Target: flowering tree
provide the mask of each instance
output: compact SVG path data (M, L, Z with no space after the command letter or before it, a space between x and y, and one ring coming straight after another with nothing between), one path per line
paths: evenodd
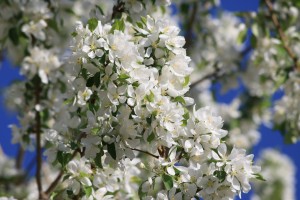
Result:
M299 108L299 67L297 55L298 47L294 41L298 40L298 2L277 1L275 5L269 0L263 1L258 13L240 13L243 21L232 14L219 11L218 16L212 16L211 9L219 7L216 1L173 1L173 9L177 8L176 16L172 15L169 0L63 1L16 0L10 1L2 0L1 4L0 23L0 44L5 55L19 67L24 80L13 83L6 91L7 106L18 112L19 125L10 125L14 143L20 144L20 151L15 163L3 155L0 162L3 171L0 175L7 186L0 188L0 199L203 199L230 199L248 192L251 188L250 181L257 179L255 199L293 198L293 164L289 161L285 162L291 172L286 180L269 175L285 167L275 160L283 156L270 150L263 154L260 164L263 168L262 174L271 181L263 182L260 166L253 163L253 155L249 155L251 148L258 142L260 134L256 129L260 123L267 123L282 131L287 142L297 142L300 127ZM237 85L238 78L242 78L247 90L228 104L218 102L211 87L215 82L221 82L223 89L227 90ZM36 175L31 180L22 168L22 153L27 150L36 151ZM284 91L284 97L275 104L274 111L270 109L271 95L280 88ZM274 196L270 189L277 184L280 189L278 194ZM246 65L241 61L250 56ZM284 12L277 12L284 8ZM44 161L43 154L47 157Z

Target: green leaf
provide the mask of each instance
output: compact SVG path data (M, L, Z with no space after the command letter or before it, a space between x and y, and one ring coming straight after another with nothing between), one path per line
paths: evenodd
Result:
M64 181L70 178L72 176L68 174L63 177L63 181Z
M139 22L136 22L137 26L142 29L144 28L144 27L143 23Z
M257 180L264 181L266 181L261 174L257 173L255 174L253 174Z
M84 79L87 79L88 77L88 73L86 68L82 68L81 70L81 74Z
M187 86L189 84L190 80L190 76L186 76L184 80L183 87Z
M173 188L173 180L171 176L164 174L162 176L162 180L166 189L168 190L172 188Z
M125 23L123 19L119 20L117 18L112 26L110 33L111 32L112 33L116 30L118 30L124 32L125 28Z
M137 88L139 85L138 81L137 81L133 83L132 82L132 86L135 88Z
M58 162L62 165L63 168L67 165L70 160L72 156L71 154L62 152L63 151L58 151L57 154L57 158Z
M70 34L74 37L76 37L78 35L77 32L73 32Z
M145 26L147 23L147 19L143 16L141 16L141 21Z
M68 99L63 102L64 105L66 105L70 104L74 102L74 98L70 98L72 99Z
M176 103L177 102L178 102L182 104L182 105L186 105L184 104L186 103L183 97L182 96L178 96L174 99Z
M187 122L189 118L189 112L186 108L185 110L185 114L183 116L184 120L182 120L182 125L180 126L186 126L187 124Z
M258 24L254 23L251 28L253 35L256 35L254 36L259 37L259 28Z
M146 99L150 102L154 102L154 95L152 91L151 90L149 95L146 95Z
M215 171L214 174L222 183L224 181L227 175L225 171Z
M139 200L140 199L144 199L142 198L146 196L148 194L142 191L142 188L143 184L147 181L144 181L144 182L140 184L138 191Z
M8 35L10 39L13 43L13 44L17 46L19 43L19 38L18 29L14 27L10 29L9 30Z
M50 20L47 20L47 25L51 28L57 32L59 32L59 30L56 20L52 19L48 19Z
M152 124L152 116L146 118L146 122L150 125Z
M97 88L100 86L100 72L97 72L94 76L94 83Z
M92 87L94 84L94 77L90 77L87 79L86 86L87 87Z
M54 200L55 198L58 194L57 192L52 192L50 198L50 200Z
M89 187L84 187L84 191L87 197L89 197L92 193L92 187L91 186Z
M108 152L111 156L112 158L116 160L116 153L115 144L113 143L109 144L107 144L107 148Z
M153 131L147 138L147 142L151 143L155 138L155 135Z
M245 41L247 34L247 30L245 27L245 29L239 32L237 39L237 43L239 44L243 44Z
M94 161L96 165L97 166L102 169L103 168L102 161L101 159L104 153L103 154L103 149L101 149L99 153L97 153L95 158Z
M98 25L98 20L96 18L92 18L88 20L88 27L91 32L93 32L96 28Z
M256 47L257 43L257 39L255 35L252 35L252 36L250 40L251 45L254 49Z
M123 81L131 77L127 74L120 74L119 76L119 80Z
M187 110L185 110L185 114L183 116L184 119L187 120L189 119L189 111Z

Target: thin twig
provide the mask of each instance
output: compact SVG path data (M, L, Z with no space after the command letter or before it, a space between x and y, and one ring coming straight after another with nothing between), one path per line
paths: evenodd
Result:
M224 75L224 73L221 73L219 68L218 67L215 71L209 74L208 74L200 79L192 83L190 86L191 90L193 88L200 83L206 80L211 78L214 79L219 78L219 77ZM244 50L240 52L240 56L243 58L253 49L251 48L253 47L249 46L248 47L244 49ZM225 74L230 74L230 72L229 72Z
M212 79L210 78L214 79L219 77L220 76L222 75L218 72L220 71L218 68L217 70L209 74L208 74L200 79L192 83L190 86L191 90L193 88L200 83L208 79Z
M157 159L160 157L158 156L146 151L134 148L129 148L132 150L136 151L147 154Z
M298 59L296 55L293 51L287 44L287 38L285 34L274 11L272 3L270 0L265 0L266 6L267 4L268 9L270 12L272 21L279 35L281 41L285 50L291 59L292 59L294 63L294 67L296 70L300 70L299 69Z

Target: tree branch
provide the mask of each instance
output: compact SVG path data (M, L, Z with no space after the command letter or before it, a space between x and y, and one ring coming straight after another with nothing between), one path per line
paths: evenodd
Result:
M200 79L194 82L190 85L190 89L194 88L195 86L204 81L211 78L214 79L220 77L221 75L219 72L221 71L217 68L215 71L210 74L208 74Z
M196 2L195 1L192 7L192 13L187 25L187 29L186 31L185 38L186 42L185 47L186 48L188 49L191 45L193 40L192 41L193 33L193 25L195 21L198 8L198 3Z
M18 153L16 159L16 164L15 162L16 168L16 169L20 170L22 167L23 162L24 154L25 153L23 147L21 146L19 146Z
M111 20L115 19L117 16L119 14L125 11L125 3L119 0L118 0L117 4L113 6L113 12L111 18Z
M62 168L60 172L58 175L54 180L49 186L47 190L44 193L47 195L49 195L56 187L59 183L59 182L62 177L64 173L64 171ZM73 160L77 153L78 153L83 157L84 152L81 151L80 148L77 148L73 153L71 157L70 161ZM78 139L79 143L81 139L85 137L86 137L86 133L82 133L79 137Z
M45 192L43 192L47 195L49 195L56 187L59 183L61 178L62 178L63 174L64 174L64 170L62 168L60 172L54 180L49 186ZM75 150L72 155L71 160L73 160L77 153L80 153L80 149L79 148Z
M267 6L269 11L270 11L272 21L279 35L279 37L282 43L285 50L291 59L293 60L294 64L294 68L297 70L299 70L300 68L299 69L298 59L296 55L293 51L287 44L287 38L285 34L274 11L272 3L270 0L264 0Z
M41 137L41 118L40 113L37 109L36 111L35 120L35 124L36 142L36 151L37 149L36 160L37 165L36 174L36 181L38 189L39 195L39 199L47 199L47 198L43 192L42 185L41 175L42 161L42 156ZM37 80L35 92L35 104L39 106L40 100L41 86L41 82L39 78Z
M132 150L147 154L148 155L149 155L157 159L160 157L158 156L146 151L134 148L129 148Z

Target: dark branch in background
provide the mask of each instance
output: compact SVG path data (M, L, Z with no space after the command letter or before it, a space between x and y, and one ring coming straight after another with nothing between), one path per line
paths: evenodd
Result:
M47 198L43 192L42 185L41 175L42 161L42 156L41 137L41 118L40 113L37 109L36 111L35 120L35 124L36 142L36 151L37 149L36 160L37 165L36 174L36 179L39 195L39 199L47 199ZM40 104L41 86L41 80L38 78L37 77L35 92L35 105L39 105Z
M197 85L202 82L208 79L214 79L218 78L223 75L222 73L221 75L220 70L218 67L215 71L210 74L208 74L200 79L194 82L190 85L191 90L192 89Z
M280 24L275 12L273 8L272 2L269 0L264 0L267 6L269 11L270 11L272 21L279 35L279 37L282 43L285 50L291 59L292 59L294 63L294 67L296 70L300 70L298 62L298 59L296 55L293 51L287 44L287 38Z
M221 71L218 67L215 71L209 74L208 74L200 79L192 83L190 86L191 89L195 87L198 84L208 79L215 79L219 78L224 75L226 75L226 74L219 71ZM251 46L247 46L244 50L240 52L240 56L243 58L249 53L251 52L252 48ZM229 74L230 74L230 72L226 73Z
M125 10L125 3L119 0L118 1L116 5L114 5L113 10L112 17L111 15L111 20L112 20L118 17L118 15L122 14Z
M193 37L193 25L195 21L198 8L198 3L196 2L194 2L192 6L192 11L189 21L187 23L185 38L186 41L185 48L189 49L188 48L192 45Z
M16 164L16 169L20 170L22 167L24 156L24 152L25 154L23 147L21 146L19 146L18 155L17 153L16 161L15 166Z

